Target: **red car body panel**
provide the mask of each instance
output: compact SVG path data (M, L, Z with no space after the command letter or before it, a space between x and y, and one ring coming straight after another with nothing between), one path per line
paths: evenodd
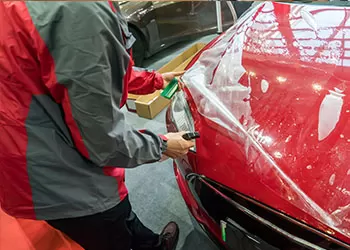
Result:
M201 138L196 141L196 154L190 153L188 158L176 161L181 169L190 169L199 174L204 175L232 189L237 191L345 242L350 243L350 128L349 124L350 106L349 72L350 62L350 8L330 6L293 4L266 2L253 9L239 21L237 25L205 48L189 65L189 70L183 78L187 86L186 93L195 124L195 129L201 133ZM228 89L234 76L238 60L245 71L239 75L237 86L249 89L249 95L245 98L235 92ZM181 191L191 211L199 221L203 220L189 196L184 179L180 177L176 169L177 178ZM214 100L191 81L201 72L207 75L203 86L219 99L220 105L213 107ZM241 58L226 59L230 53L234 56L235 44L241 38L243 46ZM205 56L215 49L221 53L221 60L211 61ZM204 218L204 224L213 229L213 233L220 237L218 226L210 225ZM208 71L195 71L205 64L210 66ZM217 108L222 104L232 113L228 114ZM175 129L168 118L168 128L171 132ZM237 122L230 120L231 115L235 117ZM248 103L249 113L245 108Z

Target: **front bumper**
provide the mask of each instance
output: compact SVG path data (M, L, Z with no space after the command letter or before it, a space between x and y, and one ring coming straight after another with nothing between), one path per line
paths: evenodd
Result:
M199 238L199 242L200 242L202 246L205 246L205 249L212 250L221 250L222 248L214 238L214 234L213 236L208 230L206 230L205 226L201 224L193 217L191 213L190 212L190 217L195 231L197 234ZM200 248L201 250L203 249L201 248Z
M196 231L205 241L210 242L211 248L208 249L221 250L226 249L222 240L220 236L220 229L219 225L215 223L215 222L206 212L200 205L197 201L188 184L186 179L178 166L176 162L174 162L174 170L176 178L180 191L185 202L189 210L192 223Z

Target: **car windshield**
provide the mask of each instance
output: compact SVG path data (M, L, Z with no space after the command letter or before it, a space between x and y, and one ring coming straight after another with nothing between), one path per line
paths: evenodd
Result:
M350 8L342 7L342 3L287 3L266 2L256 4L231 28L202 53L194 64L182 77L189 90L199 113L206 119L220 126L227 136L243 147L245 157L250 164L251 178L257 178L273 192L291 204L335 231L350 237L350 172L348 165L350 158L349 146L350 138L350 126L348 126L348 91L350 59ZM259 200L273 206L266 197L255 197ZM293 215L292 209L288 213Z

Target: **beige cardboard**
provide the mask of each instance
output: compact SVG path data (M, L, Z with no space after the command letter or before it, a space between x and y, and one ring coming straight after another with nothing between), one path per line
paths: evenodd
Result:
M149 119L153 119L157 115L165 108L169 105L171 100L169 100L161 96L161 89L149 95L137 96L128 94L131 102L131 100L135 100L136 112L141 117ZM202 43L197 43L192 46L180 54L168 63L162 67L158 71L159 73L174 72L183 71L192 59L206 44ZM133 104L129 103L130 107ZM136 101L134 97L137 97Z

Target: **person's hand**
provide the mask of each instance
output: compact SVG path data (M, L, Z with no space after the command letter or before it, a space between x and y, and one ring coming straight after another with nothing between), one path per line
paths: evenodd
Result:
M174 159L183 156L187 154L190 148L194 146L196 144L192 141L187 141L182 138L182 136L187 133L185 132L180 132L176 133L169 133L164 136L168 139L167 144L167 149L165 153L164 151L164 155Z
M165 89L168 85L170 82L170 81L176 77L183 75L185 72L186 71L182 71L180 72L173 72L163 73L162 75L164 84L163 85L163 89Z

